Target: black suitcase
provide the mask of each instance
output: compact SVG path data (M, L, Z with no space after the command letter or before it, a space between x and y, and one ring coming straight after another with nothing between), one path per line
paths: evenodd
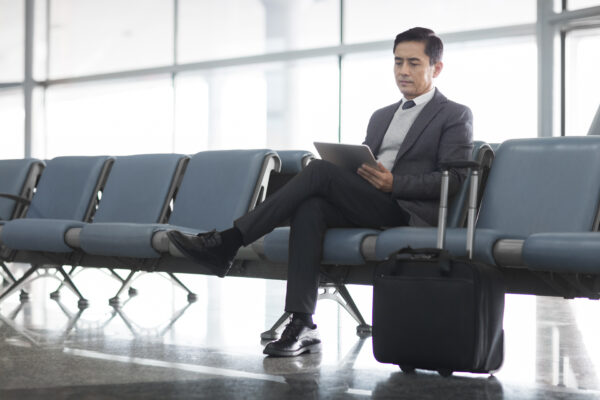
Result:
M373 349L375 357L380 362L398 364L406 373L416 368L434 370L445 376L455 371L474 372L492 372L500 368L503 360L503 318L505 289L501 274L497 268L471 261L477 195L477 174L475 169L472 176L467 239L468 258L454 258L440 248L444 245L448 179L446 171L443 176L438 241L438 249L403 249L393 254L375 269L373 303Z

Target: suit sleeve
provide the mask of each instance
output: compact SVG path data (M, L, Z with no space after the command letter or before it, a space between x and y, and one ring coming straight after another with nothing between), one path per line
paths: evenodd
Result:
M435 166L431 172L419 174L394 174L392 193L393 197L401 199L414 200L439 199L441 182L441 162L466 160L471 159L472 145L473 120L470 108L454 103L457 108L456 112L448 113L446 119L443 124L435 159ZM467 171L463 169L452 169L448 172L450 176L449 187L449 196L454 195L466 178Z

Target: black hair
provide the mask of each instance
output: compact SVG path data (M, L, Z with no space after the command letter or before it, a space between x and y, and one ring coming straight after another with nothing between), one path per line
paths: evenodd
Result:
M415 27L398 34L395 39L393 50L394 52L397 45L402 42L413 41L425 43L425 54L430 58L430 65L433 65L442 60L443 52L443 44L440 38L436 35L434 31L430 29L421 27Z

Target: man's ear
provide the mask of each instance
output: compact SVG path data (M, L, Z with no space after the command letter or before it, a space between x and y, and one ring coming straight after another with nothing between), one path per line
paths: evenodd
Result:
M433 77L436 78L441 72L443 68L443 63L442 61L438 61L438 62L434 64L434 70Z

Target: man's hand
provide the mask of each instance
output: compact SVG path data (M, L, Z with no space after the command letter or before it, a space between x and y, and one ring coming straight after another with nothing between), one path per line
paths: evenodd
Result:
M393 183L393 176L391 172L384 167L382 163L379 162L377 167L372 167L367 164L363 164L357 171L358 174L365 179L370 183L376 188L384 192L391 192Z

